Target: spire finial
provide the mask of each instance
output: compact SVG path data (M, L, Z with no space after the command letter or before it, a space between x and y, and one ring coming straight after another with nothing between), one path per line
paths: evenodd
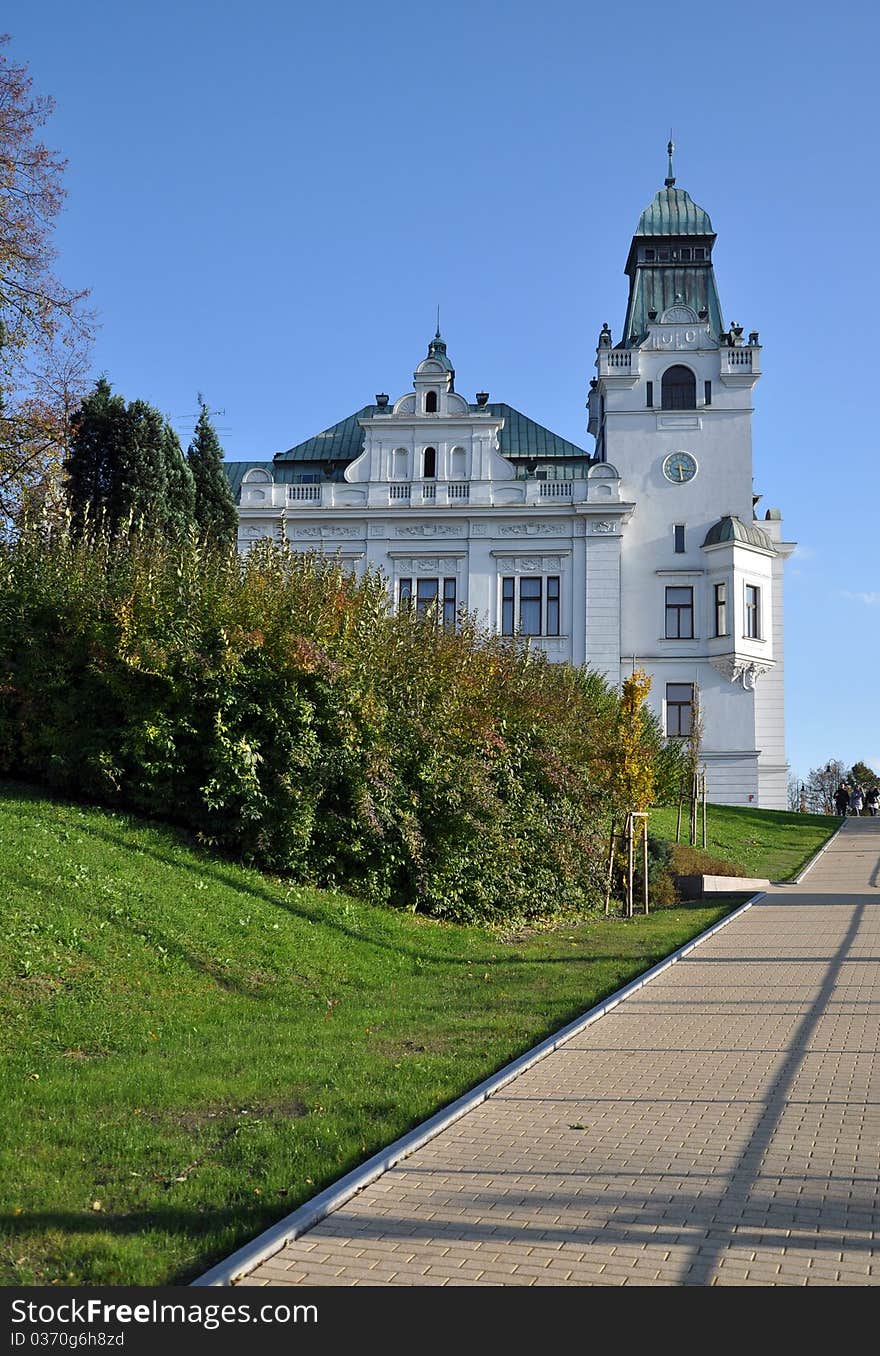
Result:
M674 173L673 162L674 142L672 138L672 129L670 129L670 137L667 144L668 164L668 168L667 177L665 181L665 186L669 188L674 186L676 181Z
M438 302L437 307L436 334L435 335L436 340L441 338L440 330L440 306Z

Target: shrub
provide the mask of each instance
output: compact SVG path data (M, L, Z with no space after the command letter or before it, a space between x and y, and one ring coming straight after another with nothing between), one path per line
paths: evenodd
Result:
M482 634L465 618L457 630L438 626L433 618L389 615L385 581L374 573L357 580L337 562L262 541L243 559L235 551L189 538L174 543L144 536L87 541L33 530L0 550L0 769L78 796L130 807L189 827L205 843L299 880L338 885L372 899L457 920L519 920L586 909L602 899L604 809L609 793L619 699L604 679L589 670L557 665L513 642Z

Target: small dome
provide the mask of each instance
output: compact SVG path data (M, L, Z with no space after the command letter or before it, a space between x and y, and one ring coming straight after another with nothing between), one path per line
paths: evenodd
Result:
M444 369L448 371L453 371L452 364L447 355L446 342L441 338L439 330L434 338L429 344L427 358L432 360L437 363Z
M755 524L746 525L738 517L727 515L718 520L709 530L703 542L704 547L730 542L742 542L775 554L775 547L765 532Z
M694 202L686 191L668 185L657 193L651 203L642 213L636 232L636 236L658 236L713 235L713 229L708 213Z

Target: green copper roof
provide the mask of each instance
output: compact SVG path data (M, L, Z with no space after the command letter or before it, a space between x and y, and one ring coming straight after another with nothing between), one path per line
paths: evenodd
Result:
M669 236L714 235L709 216L704 209L695 204L687 192L672 186L667 186L660 190L646 209L642 212L636 232L636 236Z
M726 515L720 519L710 528L702 545L707 547L728 542L742 542L775 554L775 547L765 532L754 523L745 524L736 516Z
M560 457L590 457L588 452L532 420L506 403L493 403L484 407L505 421L499 437L501 455L509 458ZM470 407L474 412L478 409L476 405Z
M359 421L377 414L380 408L374 404L365 406L345 419L307 440L275 456L272 461L224 462L224 469L230 482L234 497L238 499L244 475L248 470L258 467L268 470L276 483L290 483L298 470L320 471L330 460L336 463L335 479L344 467L354 460L363 451L364 433ZM468 406L472 414L484 410L505 421L499 437L501 455L512 459L575 458L589 459L590 455L586 450L557 435L505 403L492 403L482 407L475 404Z
M376 414L379 410L378 405L372 404L363 407L345 419L286 451L277 453L274 458L275 465L280 462L353 461L363 449L363 431L358 421Z
M723 316L711 259L715 236L708 213L694 202L686 191L675 187L670 158L670 173L665 185L642 213L630 249L625 270L630 279L630 290L621 346L630 347L640 344L647 335L652 311L657 321L667 308L677 305L688 305L702 324L708 323L710 333L717 341L724 333ZM693 258L695 242L701 245L699 260Z

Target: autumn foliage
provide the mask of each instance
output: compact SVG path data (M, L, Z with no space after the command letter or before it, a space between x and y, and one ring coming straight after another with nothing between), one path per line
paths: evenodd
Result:
M65 287L54 275L53 225L64 201L63 174L66 163L39 138L38 132L52 113L52 100L34 94L27 68L10 60L2 50L9 38L0 35L0 523L8 523L35 501L41 509L54 498L58 469L67 441L70 416L85 389L90 318L83 310L84 293Z
M517 921L584 911L602 900L608 812L615 792L615 756L621 711L617 692L591 671L553 663L513 642L482 634L464 617L456 630L427 617L390 615L385 580L374 574L358 580L338 563L261 542L247 557L191 540L83 538L33 528L0 550L0 771L34 780L64 792L178 821L219 849L296 879L343 886L374 900L457 920Z

